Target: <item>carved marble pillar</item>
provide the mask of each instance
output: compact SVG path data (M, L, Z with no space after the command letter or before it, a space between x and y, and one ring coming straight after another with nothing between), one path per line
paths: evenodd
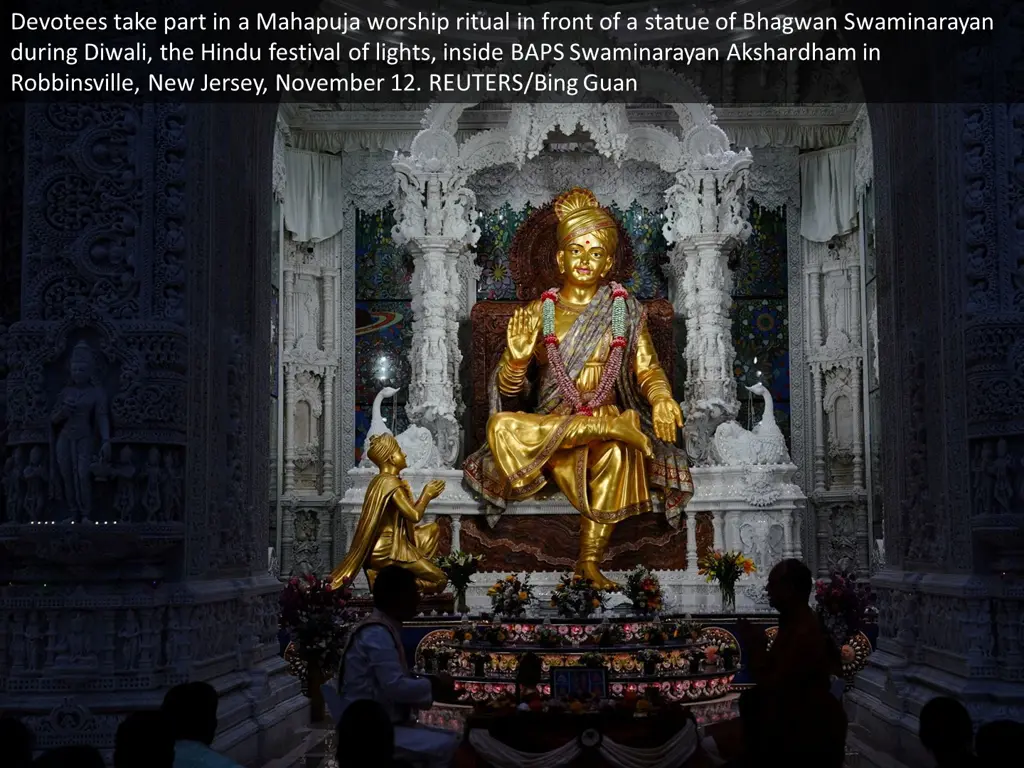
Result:
M461 356L458 340L458 326L465 313L465 282L459 268L467 247L473 247L481 235L476 223L475 196L465 185L465 178L455 171L458 149L453 135L437 129L425 129L414 138L408 155L396 157L393 163L400 192L393 235L396 243L408 245L414 257L414 271L412 281L413 342L410 353L411 377L406 412L412 422L431 430L445 466L454 466L461 450L461 433L458 418L463 408L458 385Z
M815 404L814 415L814 460L813 487L815 492L824 492L826 488L825 481L826 476L825 461L825 414L821 405L823 398L823 387L822 380L824 375L820 365L811 364L811 368L813 400Z
M671 253L674 300L677 312L683 315L687 330L685 406L687 449L698 464L708 462L711 438L719 424L734 419L740 410L732 368L735 355L732 343L730 314L732 278L727 259L734 247L749 237L747 173L752 161L751 153L724 150L703 157L697 164L676 174L676 182L666 193L666 223L663 229L667 242L674 247Z
M713 533L713 549L718 550L726 550L729 546L724 537L724 527L723 523L724 513L722 510L714 510L712 519Z
M0 533L0 613L21 657L13 666L7 652L0 656L0 680L6 710L25 719L42 749L81 741L109 751L120 719L130 709L157 709L168 687L187 680L209 680L221 693L218 748L243 764L261 764L291 748L308 706L278 655L276 615L280 584L267 574L270 329L271 161L276 110L261 105L26 104L25 105L26 169L22 205L25 216L21 321L11 328L5 468L21 472L19 519ZM55 698L52 681L72 679L75 684ZM68 217L68 191L75 190L74 216ZM52 467L59 485L49 487Z
M690 509L685 510L686 518L686 540L687 544L686 559L686 571L694 576L698 570L698 557L696 532L697 524L696 511Z

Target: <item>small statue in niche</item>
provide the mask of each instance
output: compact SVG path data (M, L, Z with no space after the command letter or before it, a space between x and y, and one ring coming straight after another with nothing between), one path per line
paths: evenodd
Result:
M91 348L84 340L73 348L70 360L70 383L61 392L51 416L50 445L51 473L51 492L62 491L71 521L87 521L92 511L92 476L91 469L94 457L96 436L100 438L99 456L101 461L110 461L110 427L106 394L95 380L95 358Z
M43 655L43 643L44 637L40 625L40 618L38 612L32 612L28 617L25 628L25 666L28 671L38 671L40 667L40 661Z
M142 500L142 506L146 514L146 522L155 522L159 519L161 511L161 502L160 487L162 476L159 450L155 447L151 447L148 453L146 465L143 470L144 490Z
M995 480L993 494L996 503L1000 508L999 513L1007 513L1012 512L1012 505L1014 493L1011 476L1013 463L1013 458L1009 453L1008 443L1005 438L1000 438L996 445L996 455L991 464L992 470Z
M6 522L13 523L21 522L21 515L23 508L23 474L24 468L23 449L18 447L7 460L4 467L4 477Z
M141 635L141 628L134 611L129 610L126 615L124 625L118 634L123 641L122 650L123 668L127 670L137 670L140 655Z
M180 519L180 514L182 510L182 473L179 469L173 451L168 450L164 456L164 465L161 489L165 513L164 518L172 521Z
M134 464L134 457L132 449L126 445L119 452L118 463L111 468L111 473L115 480L114 509L118 514L120 522L125 523L130 522L137 505L137 493L135 483L136 468Z
M43 466L43 453L41 447L37 445L30 450L29 463L22 473L25 479L24 513L30 523L40 522L46 505L46 493L45 486L46 478L49 472L48 468Z

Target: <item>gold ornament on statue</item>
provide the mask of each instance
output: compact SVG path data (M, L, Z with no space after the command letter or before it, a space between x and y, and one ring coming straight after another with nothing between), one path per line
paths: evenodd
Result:
M465 461L465 482L495 507L503 509L507 503L532 497L551 480L581 514L581 542L575 572L602 590L618 589L599 569L616 523L652 509L650 486L658 487L676 504L685 504L694 492L684 453L674 445L684 420L657 355L642 305L617 283L608 283L619 241L619 225L589 190L575 188L560 196L553 206L558 220L556 261L562 284L515 312L506 329L507 344L491 382L492 413L487 425L487 444ZM501 397L515 397L531 388L538 396L534 413L501 411Z
M395 437L390 434L378 434L371 437L367 456L380 470L367 487L359 520L348 554L331 575L333 586L338 589L346 580L351 580L361 570L365 570L371 586L379 570L390 565L397 565L412 571L423 594L431 595L441 593L447 584L447 576L431 561L437 549L439 529L436 523L420 524L428 505L444 491L445 483L437 479L428 482L418 500L414 500L410 487L399 475L406 466L406 457Z

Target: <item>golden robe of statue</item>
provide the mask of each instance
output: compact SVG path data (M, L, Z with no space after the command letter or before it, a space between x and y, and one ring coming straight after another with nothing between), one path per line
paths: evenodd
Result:
M429 503L444 491L444 481L434 480L426 485L419 499L414 502L410 487L398 474L406 467L406 457L395 437L389 433L371 437L367 455L380 471L368 484L359 521L348 553L332 574L332 583L335 589L354 577L359 571L365 569L371 586L379 569L396 564L416 574L418 586L424 594L441 593L447 584L447 577L431 560L437 549L439 531L436 523L419 524Z
M592 192L576 188L556 200L558 251L555 255L564 284L516 311L507 328L507 346L491 381L491 415L487 427L487 444L464 463L465 482L495 507L533 496L551 480L581 514L581 541L576 571L603 590L618 587L598 570L616 523L652 508L650 486L660 487L676 515L694 493L685 454L674 445L684 420L656 353L642 305L620 287L606 284L618 245L618 227L612 216L599 205ZM536 413L501 411L501 397L512 397L534 386L538 387Z

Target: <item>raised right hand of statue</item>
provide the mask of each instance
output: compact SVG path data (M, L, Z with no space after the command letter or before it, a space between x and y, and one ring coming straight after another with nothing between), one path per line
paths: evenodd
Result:
M431 499L437 498L445 489L445 481L435 479L428 482L424 489L424 493Z
M507 327L507 344L510 356L517 362L526 363L531 359L541 326L540 319L530 314L525 307L520 307L513 315Z

